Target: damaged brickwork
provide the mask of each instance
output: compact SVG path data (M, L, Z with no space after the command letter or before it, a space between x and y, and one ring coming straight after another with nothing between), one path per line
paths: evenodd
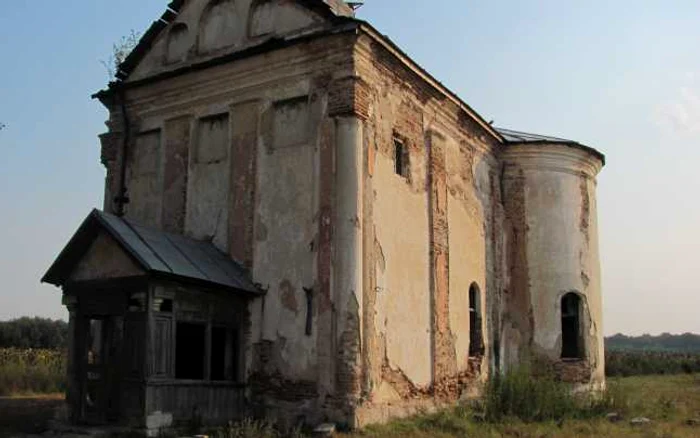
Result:
M449 287L449 227L447 217L447 182L444 144L444 140L430 132L428 142L430 161L428 169L430 208L429 216L430 222L431 266L433 313L433 343L434 365L433 380L439 382L454 374L457 369L454 342L454 336L450 328L449 311L450 292Z
M526 178L523 171L518 168L512 175L504 176L504 184L506 188L504 198L507 227L506 239L508 248L506 259L506 264L508 268L508 285L504 292L504 297L507 311L503 313L502 322L509 331L517 332L519 337L518 343L526 349L520 353L525 357L529 356L533 341L534 331L534 317L532 313L530 290L531 286L529 274L527 244L529 228L527 221L527 212L525 192L526 188Z
M246 298L249 320L239 349L241 401L255 413L291 423L328 421L360 426L477 395L490 375L510 369L532 355L546 361L565 382L603 385L602 318L594 179L604 163L601 155L589 148L559 139L524 140L495 128L372 27L351 17L352 10L338 2L254 2L250 0L196 0L180 3L149 34L149 43L128 62L119 86L97 95L110 111L109 131L101 136L101 159L107 170L104 208L138 224L204 242L235 262L261 295ZM586 357L562 360L562 295L576 293L583 303L580 326Z

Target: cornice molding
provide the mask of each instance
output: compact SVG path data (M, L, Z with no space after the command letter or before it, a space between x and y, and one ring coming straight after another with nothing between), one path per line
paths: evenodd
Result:
M578 175L582 174L594 180L604 165L600 157L587 149L580 148L568 143L527 143L507 146L501 156L504 166L504 177L512 176L521 169L527 171L543 171L560 172Z

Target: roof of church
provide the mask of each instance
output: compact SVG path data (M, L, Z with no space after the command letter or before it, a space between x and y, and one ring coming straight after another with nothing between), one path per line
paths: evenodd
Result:
M557 143L578 143L576 141L555 137L523 132L502 128L495 128L504 138L507 142L516 143L544 142Z
M212 244L138 225L133 221L94 209L88 216L44 276L41 281L62 287L68 280L73 270L83 257L101 231L106 231L119 245L146 273L192 281L214 287L230 289L257 295L263 293L252 282L247 271L227 255L220 251Z
M504 139L507 144L525 144L530 143L545 144L549 143L554 144L562 144L585 150L590 153L596 156L605 164L605 155L595 149L572 140L556 137L523 132L501 128L495 128Z

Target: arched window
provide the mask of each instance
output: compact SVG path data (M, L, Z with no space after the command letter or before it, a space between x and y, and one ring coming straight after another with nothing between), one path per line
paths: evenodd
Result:
M580 359L584 357L584 353L581 324L581 299L578 294L571 292L563 296L561 301L562 346L561 357L565 359Z
M472 357L482 356L484 352L484 348L482 332L481 300L479 287L476 283L472 283L469 290L469 331L470 335L469 356Z

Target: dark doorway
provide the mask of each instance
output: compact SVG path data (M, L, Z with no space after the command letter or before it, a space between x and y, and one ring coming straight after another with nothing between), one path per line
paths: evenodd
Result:
M177 379L192 380L202 380L206 377L204 376L206 352L205 350L206 340L206 326L203 324L178 322L176 328L176 341L175 352L176 356L175 373Z
M469 356L472 357L482 356L484 352L484 348L482 332L482 323L480 297L480 292L477 284L473 283L470 287L469 292L469 323L470 333Z
M82 323L83 327L81 339L82 349L79 350L80 364L82 370L80 382L81 386L81 413L80 417L83 422L90 424L103 424L109 421L116 420L118 414L115 395L117 380L113 363L118 356L117 343L115 336L115 318L106 316L88 316L83 318Z
M583 351L582 332L580 324L581 304L581 299L577 293L568 293L562 297L561 302L562 345L561 357L565 359L580 359L584 357Z
M236 380L238 375L237 368L238 354L237 356L238 346L237 331L226 327L213 327L211 341L211 357L210 380L215 381L232 381Z

